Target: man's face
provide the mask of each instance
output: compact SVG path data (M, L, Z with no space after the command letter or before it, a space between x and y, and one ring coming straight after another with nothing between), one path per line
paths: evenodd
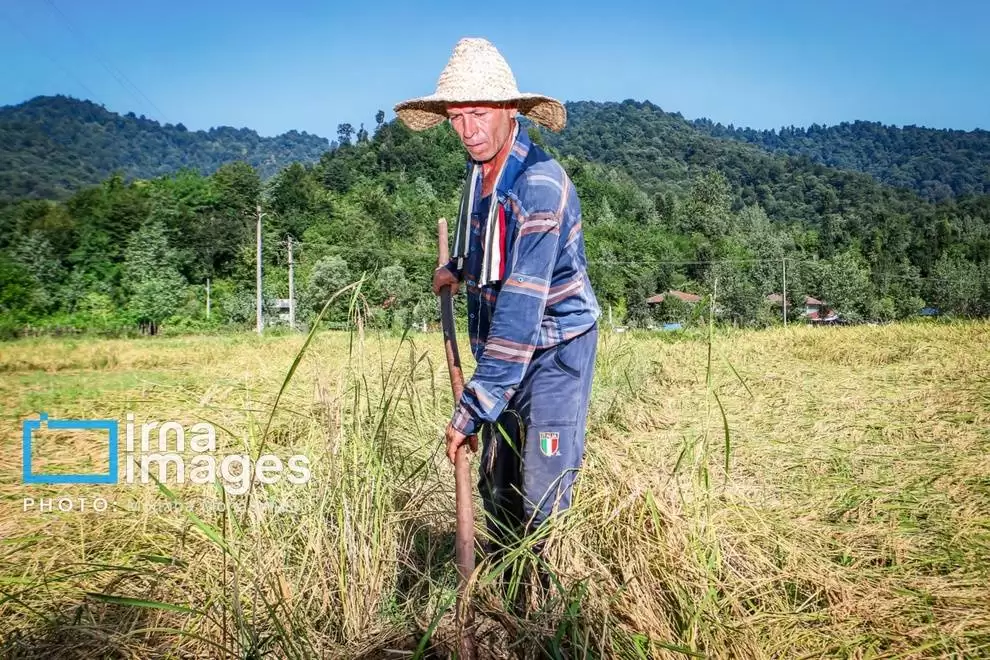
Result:
M494 104L450 104L447 109L447 114L452 126L459 136L461 141L474 161L485 162L493 158L510 137L516 109Z

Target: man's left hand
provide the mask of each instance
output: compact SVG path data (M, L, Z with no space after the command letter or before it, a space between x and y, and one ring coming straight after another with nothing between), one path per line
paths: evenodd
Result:
M467 442L472 452L476 452L478 447L478 442L477 435L466 436L455 428L450 422L445 432L447 453L448 458L453 465L456 460L456 454L459 447Z

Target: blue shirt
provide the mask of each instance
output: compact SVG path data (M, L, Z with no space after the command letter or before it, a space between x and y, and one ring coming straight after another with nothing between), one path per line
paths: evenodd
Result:
M469 249L462 271L457 269L454 260L446 266L466 283L469 336L477 367L454 414L452 425L467 436L476 433L481 422L495 422L505 409L526 372L534 351L554 346L592 328L601 312L588 276L580 206L575 188L561 165L530 140L525 130L519 130L495 193L505 212L506 230L505 270L501 281L482 287L478 285L483 255L482 233L492 196L481 199L481 185L476 185L476 198L471 217Z

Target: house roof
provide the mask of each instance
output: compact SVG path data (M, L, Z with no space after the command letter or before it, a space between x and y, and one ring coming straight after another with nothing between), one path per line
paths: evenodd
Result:
M695 303L701 300L701 296L685 292L674 290L670 290L666 292L652 296L646 299L646 304L656 304L660 303L669 295L679 299L687 303Z
M805 296L804 305L821 306L826 304L822 301L810 296ZM782 294L774 293L766 296L766 300L775 304L781 304L783 300Z

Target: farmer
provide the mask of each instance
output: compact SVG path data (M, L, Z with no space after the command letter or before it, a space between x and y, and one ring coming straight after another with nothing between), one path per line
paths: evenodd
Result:
M512 71L497 49L485 39L467 38L457 43L432 95L402 102L395 107L396 114L411 130L424 130L448 120L467 151L467 168L451 262L436 269L432 284L435 294L448 285L455 294L461 281L466 283L470 344L477 366L446 430L447 455L453 463L458 447L467 442L477 452L477 433L483 437L479 486L484 503L493 553L534 529L554 513L570 506L575 475L583 460L585 427L596 352L599 306L588 278L578 195L561 165L531 140L517 119L518 113L551 130L560 131L567 117L561 102L542 95L519 93Z

